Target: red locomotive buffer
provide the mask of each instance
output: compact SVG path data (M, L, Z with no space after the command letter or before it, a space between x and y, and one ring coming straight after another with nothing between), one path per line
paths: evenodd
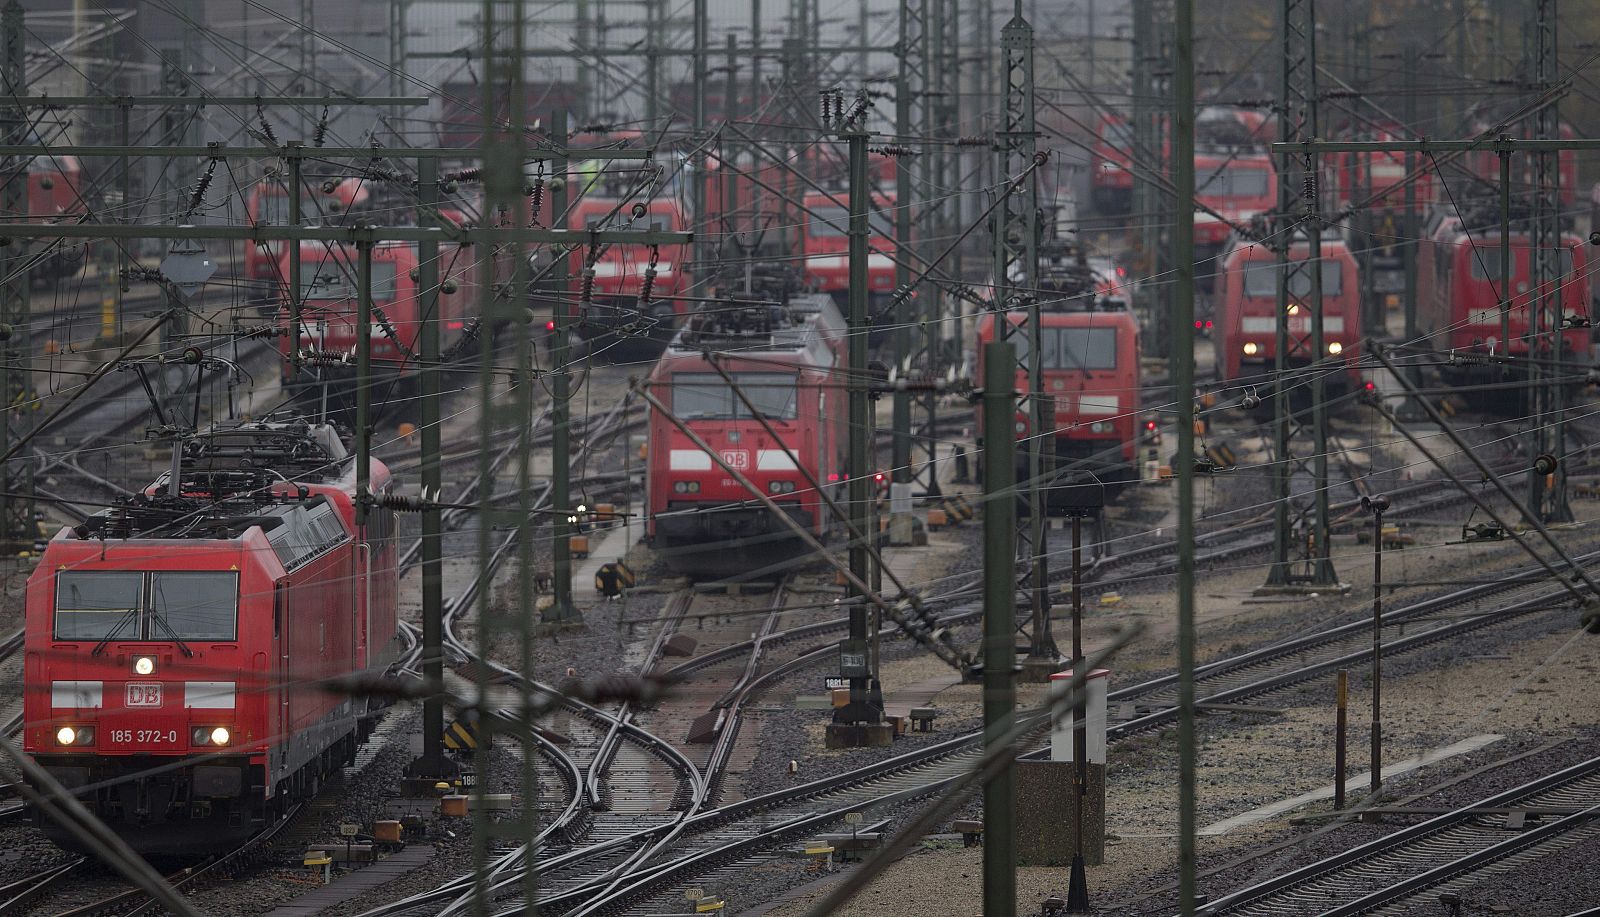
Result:
M1154 439L1154 430L1142 421L1138 323L1127 310L1079 310L1040 312L1041 355L1045 390L1054 398L1053 442L1058 480L1089 478L1105 485L1105 499L1114 498L1121 487L1137 478L1139 443ZM1012 326L1010 338L1017 356L1017 392L1029 392L1030 353L1027 312L1005 312L1004 320ZM1019 480L1025 480L1028 465L1026 440L1031 436L1031 413L1024 406L1015 418ZM978 323L978 377L982 379L984 346L996 340L997 320L989 314ZM1066 498L1071 488L1053 488L1049 494L1051 511L1061 510L1059 497Z
M1276 253L1265 247L1236 238L1220 260L1220 272L1213 335L1219 379L1234 385L1270 384L1276 361L1276 300L1279 272ZM1325 379L1328 392L1348 391L1362 384L1357 362L1361 334L1358 265L1342 239L1330 231L1321 240L1324 339L1325 359L1341 361L1343 372L1331 372ZM1290 343L1287 365L1302 368L1319 360L1311 351L1310 270L1299 270L1292 275L1288 312ZM1290 258L1301 262L1309 257L1309 246L1302 235L1291 249ZM1265 397L1261 402L1268 411L1273 400Z
M53 538L26 587L24 749L136 849L151 856L208 853L249 836L312 792L327 775L352 759L372 711L367 700L317 687L327 677L381 673L397 656L397 565L392 511L374 507L363 531L354 524L355 467L330 427L272 419L221 425L189 442L185 452L180 496L169 496L165 477L122 507L102 512ZM40 826L62 846L77 847L70 834L40 815ZM390 489L388 469L373 461L370 484L378 495Z
M650 377L651 390L692 430L812 534L824 538L833 526L828 509L801 472L802 467L825 487L841 488L847 417L842 374L845 343L843 321L828 296L810 294L786 305L735 310L716 306L695 315L665 351ZM805 544L664 416L652 410L649 425L647 487L649 513L646 532L671 567L695 574L762 573L786 567L805 552ZM707 352L716 353L718 362L777 432L775 439L709 362Z
M417 246L413 243L377 243L372 254L373 313L369 327L374 381L374 402L408 396L420 363L419 333L423 320L439 321L441 349L447 359L459 356L472 345L478 329L469 316L477 312L478 274L472 248L442 242L439 251L440 288L435 312L423 315L424 297L419 282ZM276 320L285 333L278 337L285 387L294 398L317 405L326 393L332 406L344 411L352 407L358 310L358 252L353 244L305 242L301 250L302 305L298 346L288 332L290 316L287 304L279 307ZM297 369L291 359L297 349L305 357ZM287 252L281 267L287 277Z
M1459 386L1526 377L1526 370L1489 360L1490 354L1498 356L1551 358L1549 328L1530 349L1530 312L1537 299L1530 281L1530 242L1525 232L1511 234L1512 298L1509 313L1509 341L1505 341L1498 298L1501 275L1500 233L1493 227L1464 232L1457 220L1442 221L1418 251L1419 326L1428 346L1453 352L1454 359L1440 362L1439 372L1446 383ZM1551 284L1542 292L1553 297L1559 287L1560 310L1552 308L1547 317L1558 315L1570 326L1560 335L1561 359L1571 370L1590 365L1590 257L1587 246L1575 235L1563 235L1559 241L1559 284Z

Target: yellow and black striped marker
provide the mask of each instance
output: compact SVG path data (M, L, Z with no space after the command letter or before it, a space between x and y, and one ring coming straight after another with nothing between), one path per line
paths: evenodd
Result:
M479 744L476 715L468 711L464 712L446 726L443 736L443 744L446 749L455 750L472 750L477 748Z

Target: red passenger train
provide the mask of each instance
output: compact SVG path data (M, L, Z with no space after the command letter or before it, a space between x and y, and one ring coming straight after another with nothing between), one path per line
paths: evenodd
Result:
M143 493L53 537L26 586L23 743L27 753L137 850L147 855L176 856L211 853L260 831L352 757L368 723L369 701L318 686L326 678L381 673L399 656L396 615L397 565L392 511L375 507L363 529L355 526L355 465L330 428L290 418L220 425L186 443L176 496L165 476ZM74 836L40 814L40 826L59 844L78 849ZM387 468L373 460L370 486L380 495L392 487Z
M25 204L26 212L17 214L0 213L0 217L23 222L57 222L81 217L85 212L83 169L79 160L74 156L51 155L34 157L28 161ZM29 278L35 285L47 285L73 275L82 268L84 248L82 243L75 245L58 242L52 244L48 255L30 263Z
M1221 258L1213 333L1218 375L1225 384L1270 384L1276 361L1276 301L1279 273L1277 254L1264 246L1237 239ZM1324 344L1327 358L1341 358L1346 372L1329 375L1326 381L1329 391L1350 390L1362 384L1357 362L1361 333L1359 267L1342 238L1329 231L1321 240ZM1300 270L1291 282L1289 313L1290 350L1286 364L1300 368L1318 361L1318 356L1310 352L1311 315L1309 305L1311 274ZM1302 235L1291 249L1290 258L1301 262L1309 257L1309 245Z
M1040 312L1041 359L1045 390L1054 397L1054 425L1045 435L1052 437L1057 473L1063 479L1085 471L1107 486L1105 497L1112 498L1121 487L1137 479L1140 443L1155 441L1155 425L1145 421L1142 410L1138 322L1126 308L1101 309L1097 306L1119 305L1111 299L1093 297L1084 301L1060 301ZM1030 344L1026 311L1004 313L1017 359L1016 392L1029 392ZM1015 424L1019 441L1017 453L1019 480L1026 480L1028 463L1026 441L1031 435L1031 411L1020 405ZM1000 327L995 315L981 317L977 327L978 378L984 378L984 345L994 342ZM1051 490L1050 510L1060 510L1056 496L1065 496L1066 489Z
M1504 369L1483 359L1492 354L1526 358L1530 353L1530 308L1536 299L1530 283L1530 241L1525 233L1512 233L1512 299L1509 314L1509 342L1505 342L1497 293L1500 288L1500 233L1491 227L1465 232L1457 220L1442 221L1427 243L1418 246L1419 326L1428 346L1469 358L1441 364L1440 375L1448 384L1463 385L1500 379ZM1560 315L1573 326L1561 334L1561 357L1569 365L1589 366L1590 274L1592 269L1588 247L1574 234L1560 238ZM1548 338L1531 348L1534 355L1550 356ZM1554 296L1554 286L1545 291Z
M828 296L814 294L795 298L787 304L736 309L715 305L693 316L663 354L648 380L652 391L678 418L812 534L823 539L834 526L827 509L800 469L826 488L842 488L847 415L842 369L845 358L845 324ZM695 574L763 573L782 569L807 553L804 543L659 412L651 411L648 430L647 533L672 568ZM714 358L779 436L774 437L709 361Z
M374 393L374 402L395 394L390 385L410 386L420 362L419 335L423 320L440 322L441 349L446 357L460 356L478 330L471 317L477 313L478 273L473 247L444 242L439 249L440 287L436 315L422 315L423 296L418 284L418 251L415 243L376 243L372 255L373 314L369 329L374 378L379 387ZM346 243L304 242L301 249L301 327L297 345L289 331L290 313L286 304L278 307L277 320L284 333L278 336L285 387L294 397L318 401L329 387L342 408L349 408L348 382L353 379L359 304L357 249ZM298 370L292 358L297 350L304 357ZM279 267L288 277L288 252Z

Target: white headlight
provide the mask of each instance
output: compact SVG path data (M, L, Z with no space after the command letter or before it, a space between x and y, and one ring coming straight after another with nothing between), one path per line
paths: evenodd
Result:
M74 744L77 738L77 732L72 726L63 726L57 731L56 737L59 745L69 746Z
M213 729L210 734L210 739L212 744L220 746L227 745L231 737L229 731L226 727L218 726Z
M1341 353L1343 348L1340 342L1335 341L1328 344L1327 347L1328 353L1332 355L1337 355Z
M1257 354L1259 350L1259 348L1257 344L1253 342L1244 342L1242 349L1245 356L1253 356Z
M155 670L155 661L154 657L148 656L139 656L134 658L133 669L136 674L142 676L148 676L153 674Z

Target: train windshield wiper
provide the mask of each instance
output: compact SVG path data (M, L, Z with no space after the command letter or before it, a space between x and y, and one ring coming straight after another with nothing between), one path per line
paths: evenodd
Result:
M108 645L128 622L136 617L139 610L137 606L127 610L123 615L97 644L91 652L91 657L97 657L103 653Z
M178 635L172 627L167 623L162 615L158 614L152 614L152 621L159 625L173 641L186 658L192 658L195 654Z

